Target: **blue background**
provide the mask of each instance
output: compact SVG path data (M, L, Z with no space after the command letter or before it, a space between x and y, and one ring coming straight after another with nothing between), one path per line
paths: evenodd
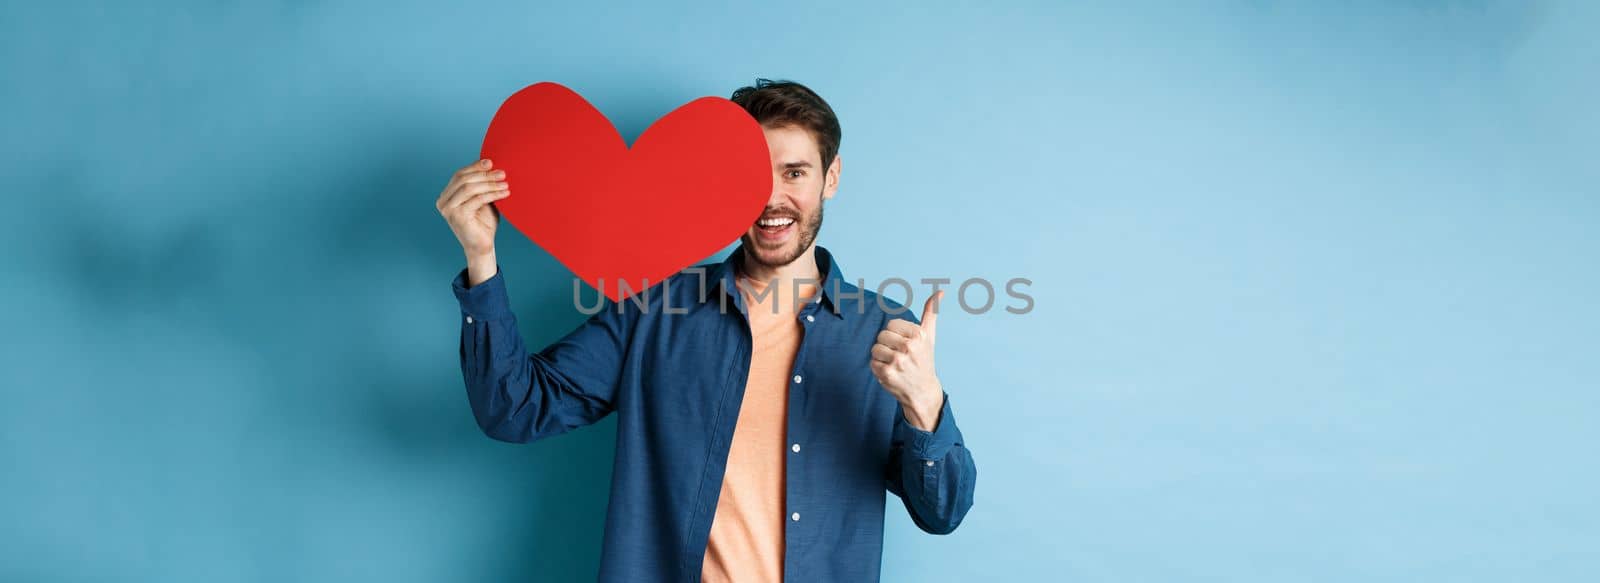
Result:
M888 516L886 581L1574 581L1600 573L1600 357L1600 226L1598 5L1587 2L1243 2L1041 3L695 5L228 3L7 3L0 24L5 199L0 433L0 581L559 581L592 579L597 564L614 422L523 447L489 441L473 425L457 371L458 309L447 285L463 258L432 202L450 171L471 161L498 101L529 82L554 79L584 93L631 139L675 105L767 77L800 79L831 101L844 124L842 185L821 236L850 277L1030 277L1037 308L1029 315L945 313L938 366L980 468L975 508L952 536L921 535L901 511ZM577 324L568 277L553 259L507 228L499 251L527 339L541 346Z

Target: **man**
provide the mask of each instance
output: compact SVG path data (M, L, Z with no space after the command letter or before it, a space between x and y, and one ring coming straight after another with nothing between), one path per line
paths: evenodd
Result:
M900 497L915 524L928 533L947 534L957 527L972 504L976 470L933 366L938 294L928 300L920 321L898 304L846 282L832 254L815 244L826 201L838 188L840 125L828 104L802 84L761 80L731 96L763 125L772 160L773 191L761 217L741 237L741 246L721 263L688 269L632 299L608 305L559 341L532 355L523 347L492 246L499 216L489 203L509 196L504 173L484 159L455 173L435 204L463 246L468 264L451 285L462 310L460 357L470 405L481 429L491 438L523 444L618 415L618 437L600 574L601 581L877 581L880 571L886 489Z

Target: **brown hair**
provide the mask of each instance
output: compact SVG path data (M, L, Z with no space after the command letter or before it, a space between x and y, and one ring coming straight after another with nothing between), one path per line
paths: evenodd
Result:
M838 151L841 138L841 127L831 107L813 91L800 83L785 80L773 81L759 77L755 85L742 87L733 92L730 100L741 106L764 127L796 126L808 131L817 143L822 159L822 171L827 171Z

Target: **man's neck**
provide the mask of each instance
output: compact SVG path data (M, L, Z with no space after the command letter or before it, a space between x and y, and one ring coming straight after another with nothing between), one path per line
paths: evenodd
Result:
M814 243L793 262L782 266L770 266L758 263L751 256L748 250L744 253L739 267L741 275L756 282L759 286L776 285L786 292L795 289L795 281L800 280L802 289L818 285L821 277L815 258L815 245Z

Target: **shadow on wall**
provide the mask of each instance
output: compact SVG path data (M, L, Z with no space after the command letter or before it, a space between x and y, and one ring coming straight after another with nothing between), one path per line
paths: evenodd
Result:
M216 458L180 457L170 470L216 478L199 486L223 490L220 505L201 512L226 514L241 524L206 522L199 530L258 563L261 576L317 573L337 543L363 531L410 544L433 556L413 560L473 580L592 580L598 568L615 441L615 419L530 445L501 444L482 435L471 418L458 366L459 313L448 282L464 266L458 245L432 203L451 171L472 161L475 153L439 146L443 128L419 126L408 105L348 121L349 127L270 164L246 162L211 172L234 175L225 198L196 190L169 195L145 228L130 227L117 212L93 203L96 190L120 188L114 184L83 184L52 201L82 211L65 217L41 268L88 320L113 323L99 332L116 342L137 343L149 321L161 322L177 345L150 348L149 368L182 379L200 347L221 355L211 375L163 387L159 396L121 391L139 423L157 424L161 410L185 423L168 425L163 438L134 437L137 448L203 447ZM576 327L585 318L571 305L571 274L507 223L501 223L500 256L526 345L536 351ZM678 104L632 101L612 117L631 141L649 122ZM125 503L147 520L160 520L160 510L134 498ZM338 152L360 152L337 169L324 162ZM394 559L359 548L351 561ZM253 147L262 152L281 146L265 138ZM156 491L170 484L159 477L146 484ZM206 204L182 205L184 195Z
M483 498L504 521L492 523L502 531L489 538L494 546L467 560L490 560L486 581L587 581L597 575L615 446L616 420L611 416L594 425L527 445L504 444L482 436L473 422L456 364L460 320L452 320L448 333L449 354L434 355L428 370L438 376L384 373L393 360L379 348L356 365L373 373L358 401L382 405L368 410L369 429L402 461L447 472L465 462L477 465L487 481L503 485L495 498ZM399 146L382 158L384 164L360 175L364 181L376 177L377 183L349 184L350 199L329 248L345 250L341 265L406 256L422 260L406 265L428 289L430 304L453 316L459 314L447 283L464 265L457 242L431 204L452 170L471 162L477 152L417 151L412 146L434 144L441 127L413 135L387 136L374 142ZM499 258L523 338L530 351L537 351L572 330L586 318L572 306L572 274L504 220L497 238ZM630 81L608 103L606 113L630 145L655 119L677 107L641 88L681 86L683 80L660 78L653 84ZM580 91L618 82L612 79L580 79L571 86ZM417 193L412 205L395 205L396 193ZM480 497L481 492L459 492L461 496ZM383 339L380 329L365 336ZM377 131L394 134L393 125ZM385 275L373 273L374 282Z
M431 472L459 471L463 464L472 464L481 481L500 486L491 492L461 491L452 494L477 499L497 519L482 525L494 534L484 538L491 546L462 559L493 581L569 581L593 579L598 568L615 442L615 419L530 444L507 444L482 436L472 418L457 365L460 319L448 283L464 265L457 242L432 204L451 171L472 161L476 152L392 152L385 165L363 175L379 180L352 190L349 207L331 248L356 250L351 259L381 256L423 258L405 267L424 266L415 279L428 287L431 315L449 314L447 353L431 354L430 375L422 377L389 368L394 360L381 349L382 329L375 329L362 336L380 339L380 346L354 365L369 372L360 402L380 405L367 408L367 427L400 463L415 464ZM533 353L570 331L585 319L571 304L571 273L503 220L497 238L500 262L525 344ZM417 194L410 205L393 204L399 192ZM427 136L418 135L388 143L428 144Z
M615 419L610 417L594 425L527 445L504 444L482 436L472 419L456 364L460 320L453 320L448 333L449 355L440 355L448 365L427 367L439 377L384 373L393 360L379 350L365 356L360 368L375 372L359 401L383 405L369 410L370 427L400 460L445 472L466 462L487 473L484 480L503 485L497 498L483 498L504 521L492 523L502 530L488 538L494 545L467 559L492 561L484 573L487 580L570 581L591 579L597 574L615 445ZM342 211L329 248L343 250L342 265L406 257L422 259L402 267L416 270L422 284L431 287L428 297L452 316L459 314L447 283L464 266L459 246L431 203L452 170L471 162L477 152L420 151L415 148L436 144L443 128L420 128L415 135L392 135L415 117L405 112L374 131L384 138L363 143L390 145L381 163L347 186L350 205ZM571 331L586 318L572 306L570 272L503 220L497 238L499 258L526 346L534 352ZM677 87L675 94L692 94L681 79L662 77L650 82L592 78L585 72L568 79L578 91L623 83L606 105L601 106L629 144L656 119L682 103L669 103L643 88ZM418 193L414 204L394 205L396 193ZM372 281L381 281L387 275L374 272ZM479 492L461 492L464 497L481 496ZM384 338L376 329L367 337Z

